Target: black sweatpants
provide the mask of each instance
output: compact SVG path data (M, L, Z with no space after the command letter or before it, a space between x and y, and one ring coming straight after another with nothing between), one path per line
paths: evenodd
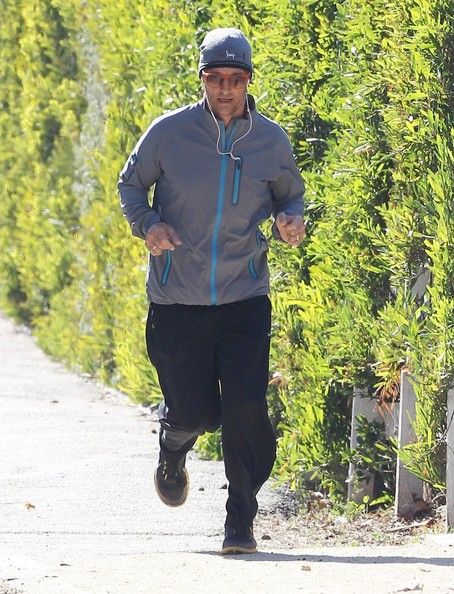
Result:
M242 301L216 306L160 305L151 303L146 328L147 348L150 360L157 370L164 399L159 408L159 418L161 425L160 444L164 449L186 453L194 444L197 437L207 431L212 432L222 425L222 443L226 476L229 483L226 526L243 529L251 525L257 511L256 494L270 475L275 458L275 437L268 415L266 399L268 376L271 315L271 305L268 296L260 296Z

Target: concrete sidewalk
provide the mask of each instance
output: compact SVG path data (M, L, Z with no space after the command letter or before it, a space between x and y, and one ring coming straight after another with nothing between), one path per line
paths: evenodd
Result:
M246 557L222 557L217 554L222 540L226 493L222 463L201 461L191 452L188 463L191 479L191 489L187 504L178 509L166 508L157 497L152 486L152 475L157 454L157 422L140 408L129 404L125 397L71 373L45 356L28 334L0 314L0 594L20 592L32 594L175 593L232 592L313 592L396 592L409 587L435 593L454 592L453 538L427 546L371 549L316 549L300 551L282 551L276 541L259 541L260 554ZM263 493L262 504L272 505L272 495L268 490Z

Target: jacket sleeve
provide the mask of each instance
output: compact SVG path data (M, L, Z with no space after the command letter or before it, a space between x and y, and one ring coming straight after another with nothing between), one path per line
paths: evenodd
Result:
M303 216L304 212L304 196L305 188L303 180L297 168L290 143L286 134L282 130L282 138L276 147L275 152L278 173L275 179L269 184L272 192L272 210L274 219L280 211L290 215L298 215ZM280 236L274 223L272 229L274 237L279 239Z
M124 216L130 224L133 235L144 239L150 227L161 220L158 212L149 205L148 194L151 186L155 184L160 174L160 170L156 134L152 124L139 140L129 157L120 173L118 187L121 208Z

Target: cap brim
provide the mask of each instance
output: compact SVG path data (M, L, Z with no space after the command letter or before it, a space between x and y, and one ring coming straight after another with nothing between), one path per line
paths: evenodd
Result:
M211 62L208 64L200 66L199 71L199 75L204 70L212 68L226 67L235 68L239 68L245 70L251 74L252 74L252 68L248 65L241 62L236 62L232 60L228 61Z

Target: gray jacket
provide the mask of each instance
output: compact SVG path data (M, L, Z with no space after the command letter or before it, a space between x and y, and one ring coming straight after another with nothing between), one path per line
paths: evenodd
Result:
M304 185L295 163L288 138L279 125L256 112L253 98L249 95L252 123L251 131L233 147L233 153L242 160L234 160L231 156L218 154L215 145L219 134L219 151L229 151L233 141L247 132L250 122L248 117L233 119L226 130L222 121L218 121L220 133L204 101L175 110L156 119L141 137L121 171L118 185L123 213L131 226L133 235L143 238L154 223L163 221L174 228L183 243L173 251L166 251L156 258L150 255L147 279L147 293L151 302L163 304L218 305L269 293L269 276L266 258L267 241L259 227L262 222L281 211L287 214L303 214ZM148 191L155 185L151 207L148 200Z

